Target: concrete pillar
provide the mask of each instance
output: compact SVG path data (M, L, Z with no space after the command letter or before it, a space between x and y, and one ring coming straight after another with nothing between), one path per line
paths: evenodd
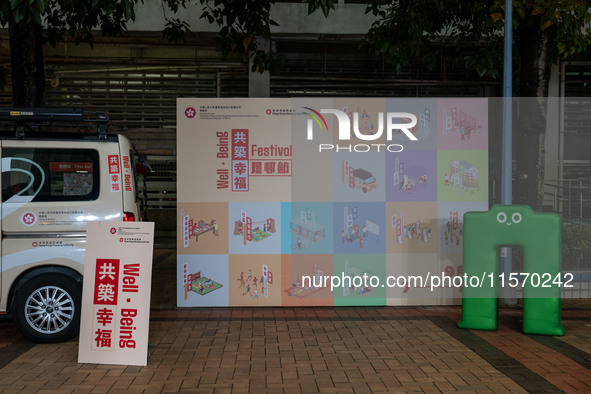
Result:
M267 71L261 73L257 71L252 71L252 63L253 65L252 58L249 62L249 97L257 97L266 98L270 97L270 73ZM256 41L257 45L260 50L269 51L271 47L271 44L269 40L261 38L257 38Z
M561 132L562 126L560 123L560 102L563 98L560 95L560 67L557 65L552 65L548 93L545 142L545 180L549 183L558 185L560 183L555 181L561 178L560 169L560 160L561 154L560 149L563 149L561 142ZM554 188L545 188L545 200L542 205L554 208Z

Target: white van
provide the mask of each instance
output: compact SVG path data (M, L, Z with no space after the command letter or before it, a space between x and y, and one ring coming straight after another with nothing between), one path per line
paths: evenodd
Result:
M0 138L1 170L0 186L2 197L0 210L2 239L0 245L0 314L12 314L15 323L24 336L36 342L58 342L78 336L86 230L87 221L139 221L139 211L136 199L135 170L130 140L120 135L106 135L107 114L98 112L90 113L77 110L27 109L0 109L0 125L3 130Z

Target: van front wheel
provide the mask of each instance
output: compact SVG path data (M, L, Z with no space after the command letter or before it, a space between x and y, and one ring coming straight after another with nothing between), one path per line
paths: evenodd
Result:
M34 342L43 343L52 343L65 341L78 335L80 323L81 285L72 279L58 274L43 274L34 277L27 281L16 293L13 311L15 323L23 335Z

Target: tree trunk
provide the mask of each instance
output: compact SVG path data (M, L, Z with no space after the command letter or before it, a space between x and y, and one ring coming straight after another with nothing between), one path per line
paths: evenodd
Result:
M43 57L43 45L42 26L32 23L21 23L17 24L11 23L9 29L11 56L12 83L13 95L13 105L16 107L36 107L43 106L45 102L44 98L45 92L45 77Z
M539 29L539 19L530 17L516 30L516 45L520 55L519 92L520 96L513 128L513 156L516 166L513 176L513 203L518 204L530 205L534 210L540 210L543 202L544 167L545 151L544 147L546 122L546 107L550 72L549 55L550 31Z

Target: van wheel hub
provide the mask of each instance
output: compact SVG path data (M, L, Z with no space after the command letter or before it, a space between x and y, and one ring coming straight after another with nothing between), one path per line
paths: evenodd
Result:
M44 334L53 334L62 331L71 323L75 313L73 298L68 292L61 288L56 286L46 286L38 289L31 293L25 304L25 315L27 323L35 330Z

